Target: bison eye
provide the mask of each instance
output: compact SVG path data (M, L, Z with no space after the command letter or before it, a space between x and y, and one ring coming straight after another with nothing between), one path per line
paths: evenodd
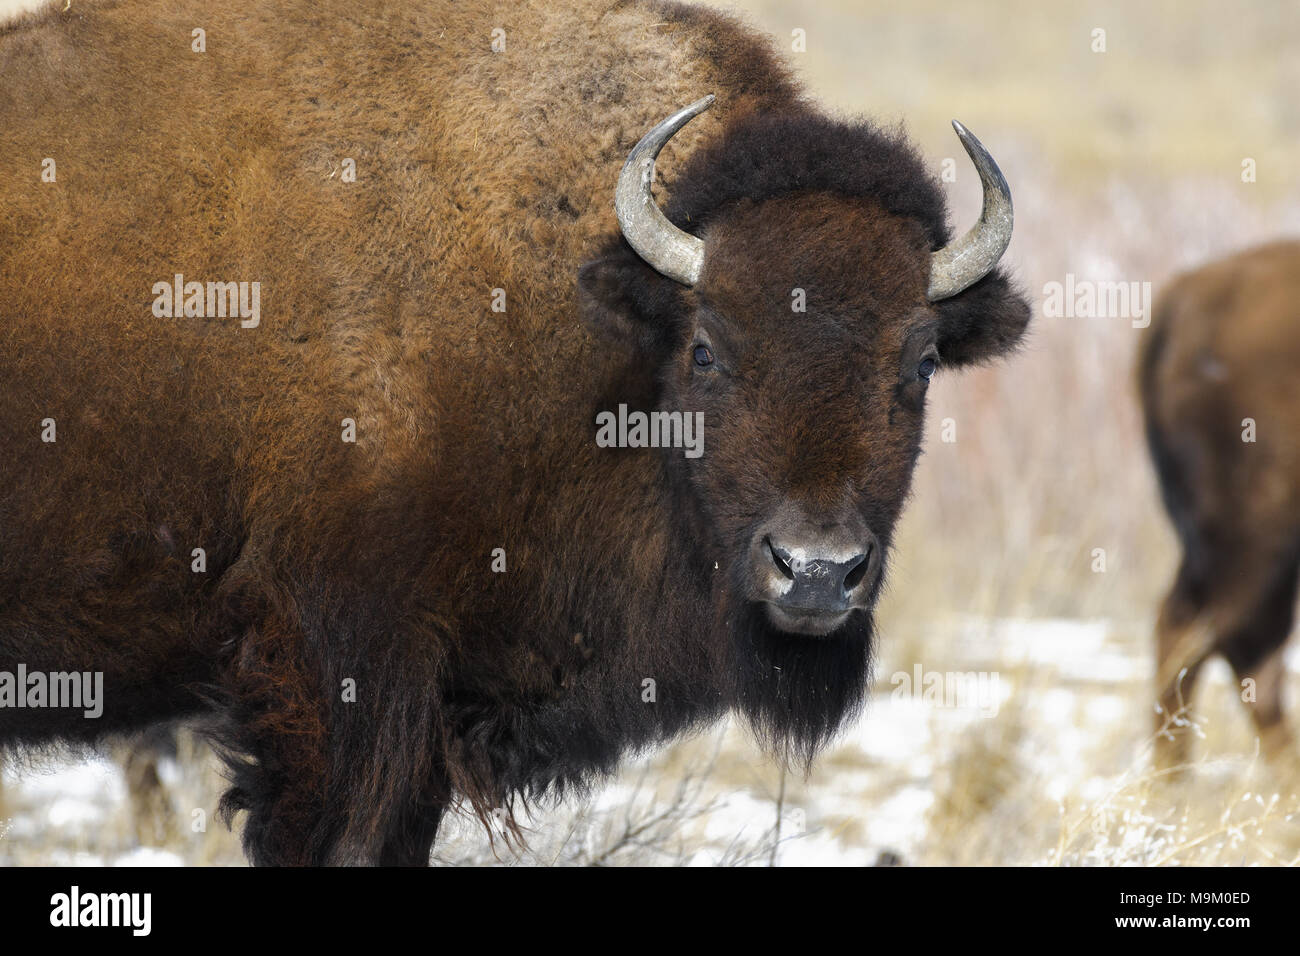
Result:
M927 357L922 360L919 365L917 371L918 377L923 380L928 382L932 377L937 367L937 362L932 358Z
M714 360L714 356L710 349L704 345L696 345L693 352L693 356L695 364L700 367L707 367L713 364Z

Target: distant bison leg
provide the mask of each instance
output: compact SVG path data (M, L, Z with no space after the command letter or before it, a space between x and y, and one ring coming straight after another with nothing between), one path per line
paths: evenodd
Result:
M176 820L169 795L158 773L158 761L161 755L159 740L153 734L132 743L123 762L131 807L132 823L137 842L142 845L167 846L175 835Z
M1156 715L1157 728L1164 728L1156 743L1156 766L1164 771L1186 762L1191 737L1184 728L1166 726L1169 719L1190 704L1192 689L1201 665L1212 653L1223 653L1240 679L1254 681L1255 701L1247 703L1266 750L1275 753L1290 746L1282 705L1283 670L1281 661L1282 649L1293 624L1300 561L1293 555L1276 555L1272 549L1219 546L1211 573L1194 574L1186 557L1175 584L1163 605L1157 626L1157 682L1161 712ZM1194 557L1205 568L1204 553Z
M1295 604L1300 577L1300 561L1292 560L1257 565L1272 568L1275 575L1259 599L1243 617L1239 626L1224 636L1223 651L1241 683L1238 690L1260 735L1262 752L1272 758L1293 756L1294 740L1284 718L1283 691L1286 673L1284 659L1285 644L1294 623ZM1245 683L1248 679L1254 684L1254 700L1247 699Z
M1189 706L1197 677L1203 664L1213 651L1215 642L1205 614L1205 593L1195 580L1185 559L1159 613L1156 638L1156 680L1159 709L1155 716L1156 739L1155 754L1157 768L1165 772L1186 763L1189 755L1190 736L1185 726L1175 726L1174 722Z
M1286 674L1284 645L1278 647L1266 658L1255 666L1236 669L1240 680L1251 678L1255 681L1256 700L1247 703L1251 716L1260 735L1261 750L1268 758L1276 760L1293 760L1300 756L1297 752L1295 736L1287 724L1283 704L1283 690Z

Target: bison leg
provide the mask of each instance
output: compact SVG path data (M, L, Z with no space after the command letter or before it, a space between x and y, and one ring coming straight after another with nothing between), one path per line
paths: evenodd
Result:
M413 798L402 802L403 810L382 812L370 806L365 796L338 780L321 779L311 767L328 763L332 755L324 751L309 756L302 749L325 743L325 737L315 741L278 736L256 753L256 763L240 765L235 788L223 802L229 812L239 809L249 810L243 838L246 853L255 865L321 866L354 863L408 867L428 865L443 810L441 803L427 803ZM287 774L272 770L276 767L298 766L299 772Z
M132 823L137 843L148 846L167 846L175 835L175 820L168 793L159 775L157 767L158 754L147 745L141 744L131 748L124 761L124 767L131 807Z
M339 788L331 782L327 722L328 707L321 697L320 683L308 660L300 629L280 617L270 616L257 627L250 628L239 644L225 684L230 698L223 725L211 729L214 744L228 764L232 786L222 798L220 810L229 825L237 811L248 812L242 839L245 851L253 865L284 866L318 866L333 863L347 823L346 807L326 795Z
M234 785L222 801L227 822L240 809L248 812L243 838L245 851L255 865L337 865L342 864L427 865L447 790L417 746L433 737L431 728L411 716L420 708L390 708L388 695L398 693L406 671L387 680L370 677L363 681L356 701L343 698L341 681L311 652L311 646L345 647L345 640L323 637L309 644L299 624L271 614L241 638L226 679L228 725L214 732L219 751L226 755ZM343 664L338 674L366 673L367 664ZM427 683L414 681L415 693L423 693Z
M1156 743L1157 766L1164 771L1186 762L1190 739L1185 727L1167 726L1190 701L1192 688L1200 667L1212 653L1223 653L1241 681L1251 680L1255 691L1253 703L1244 695L1265 747L1275 751L1289 746L1282 706L1283 671L1279 655L1292 627L1300 573L1300 557L1273 544L1221 545L1212 562L1197 554L1202 573L1193 576L1186 556L1176 581L1161 610L1157 628L1157 683L1162 714L1157 714L1157 726L1164 728Z
M397 867L423 867L428 865L443 810L442 804L412 803L408 811L390 825L377 859L378 865Z
M176 758L176 727L171 724L162 724L150 728L127 742L118 752L125 751L120 760L126 780L131 807L132 823L137 842L142 845L166 846L175 838L177 823L170 796L158 772L159 761L165 757Z
M1259 733L1262 751L1271 759L1293 756L1294 742L1286 722L1283 701L1286 670L1284 660L1285 645L1293 625L1300 563L1293 561L1274 564L1276 576L1236 629L1225 635L1223 651L1239 679L1241 696Z
M1159 613L1156 638L1156 675L1158 710L1155 715L1155 761L1157 769L1167 773L1188 762L1190 737L1184 720L1200 668L1214 650L1214 638L1208 626L1201 601L1184 564Z
M1286 674L1284 646L1278 648L1255 667L1244 667L1236 671L1240 681L1253 680L1255 690L1255 701L1246 701L1252 719L1260 735L1261 751L1270 759L1284 761L1296 758L1295 738L1286 721L1283 703L1283 691Z

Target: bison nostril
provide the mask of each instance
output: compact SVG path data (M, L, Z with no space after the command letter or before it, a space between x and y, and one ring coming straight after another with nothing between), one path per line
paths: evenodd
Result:
M849 570L844 579L843 586L845 594L851 594L863 580L870 566L873 548L869 546L867 552L860 557L857 564Z
M781 573L789 580L794 581L794 574L793 570L788 562L788 554L782 550L773 545L769 537L764 537L764 543L773 562Z

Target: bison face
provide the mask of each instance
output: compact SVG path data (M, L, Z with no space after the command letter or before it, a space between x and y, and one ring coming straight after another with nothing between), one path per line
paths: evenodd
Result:
M626 359L622 379L646 381L645 405L663 413L702 414L705 442L698 458L661 448L673 495L674 541L691 549L688 562L712 597L718 631L730 635L735 649L734 702L771 741L808 758L861 698L870 654L871 611L881 587L886 554L919 454L928 385L938 369L980 360L1014 346L1029 319L1028 305L994 268L1010 237L1010 197L1001 174L981 145L957 126L986 190L980 224L947 246L942 197L911 150L873 130L817 120L811 129L784 130L770 117L734 129L686 171L699 178L674 197L675 219L694 226L694 234L671 224L649 197L654 155L675 130L708 104L703 100L652 129L628 158L615 200L624 238L579 273L578 300L587 327L612 337ZM820 137L814 163L764 145L797 138ZM874 154L879 171L857 181L843 169Z
M729 567L733 597L756 606L770 626L785 634L818 637L841 633L854 612L869 609L878 594L887 546L907 492L920 441L926 390L940 363L937 317L924 298L928 247L917 225L885 214L872 203L815 194L744 203L708 228L709 258L663 359L661 406L703 412L705 454L676 463L704 525Z
M989 153L959 124L954 124L985 188L981 222L964 237L934 250L945 231L942 199L910 147L871 128L818 120L759 117L739 124L692 163L674 217L697 225L698 236L677 227L657 208L650 193L655 157L673 133L712 102L707 97L660 123L631 151L614 199L625 241L582 269L579 302L589 327L618 333L639 371L657 369L652 403L662 412L704 416L705 454L671 463L684 505L707 531L700 538L731 568L732 596L760 608L768 625L784 634L820 637L840 632L856 612L870 609L879 591L885 555L918 455L927 386L939 366L960 364L1004 350L1018 339L1029 315L1026 304L993 269L1011 237L1011 202L1005 181Z
M855 612L869 611L879 593L887 552L919 452L928 386L939 370L988 356L1017 337L1028 316L1027 306L999 275L991 275L954 298L933 304L926 296L931 254L926 234L916 221L888 213L869 200L813 192L738 204L712 222L704 235L709 255L693 288L663 279L626 247L585 265L580 275L579 298L586 323L624 353L636 375L654 369L650 403L660 411L702 415L704 442L698 458L673 448L661 449L703 566L728 568L726 602L734 614L742 603L757 611L764 626L787 636L824 637L850 633Z

